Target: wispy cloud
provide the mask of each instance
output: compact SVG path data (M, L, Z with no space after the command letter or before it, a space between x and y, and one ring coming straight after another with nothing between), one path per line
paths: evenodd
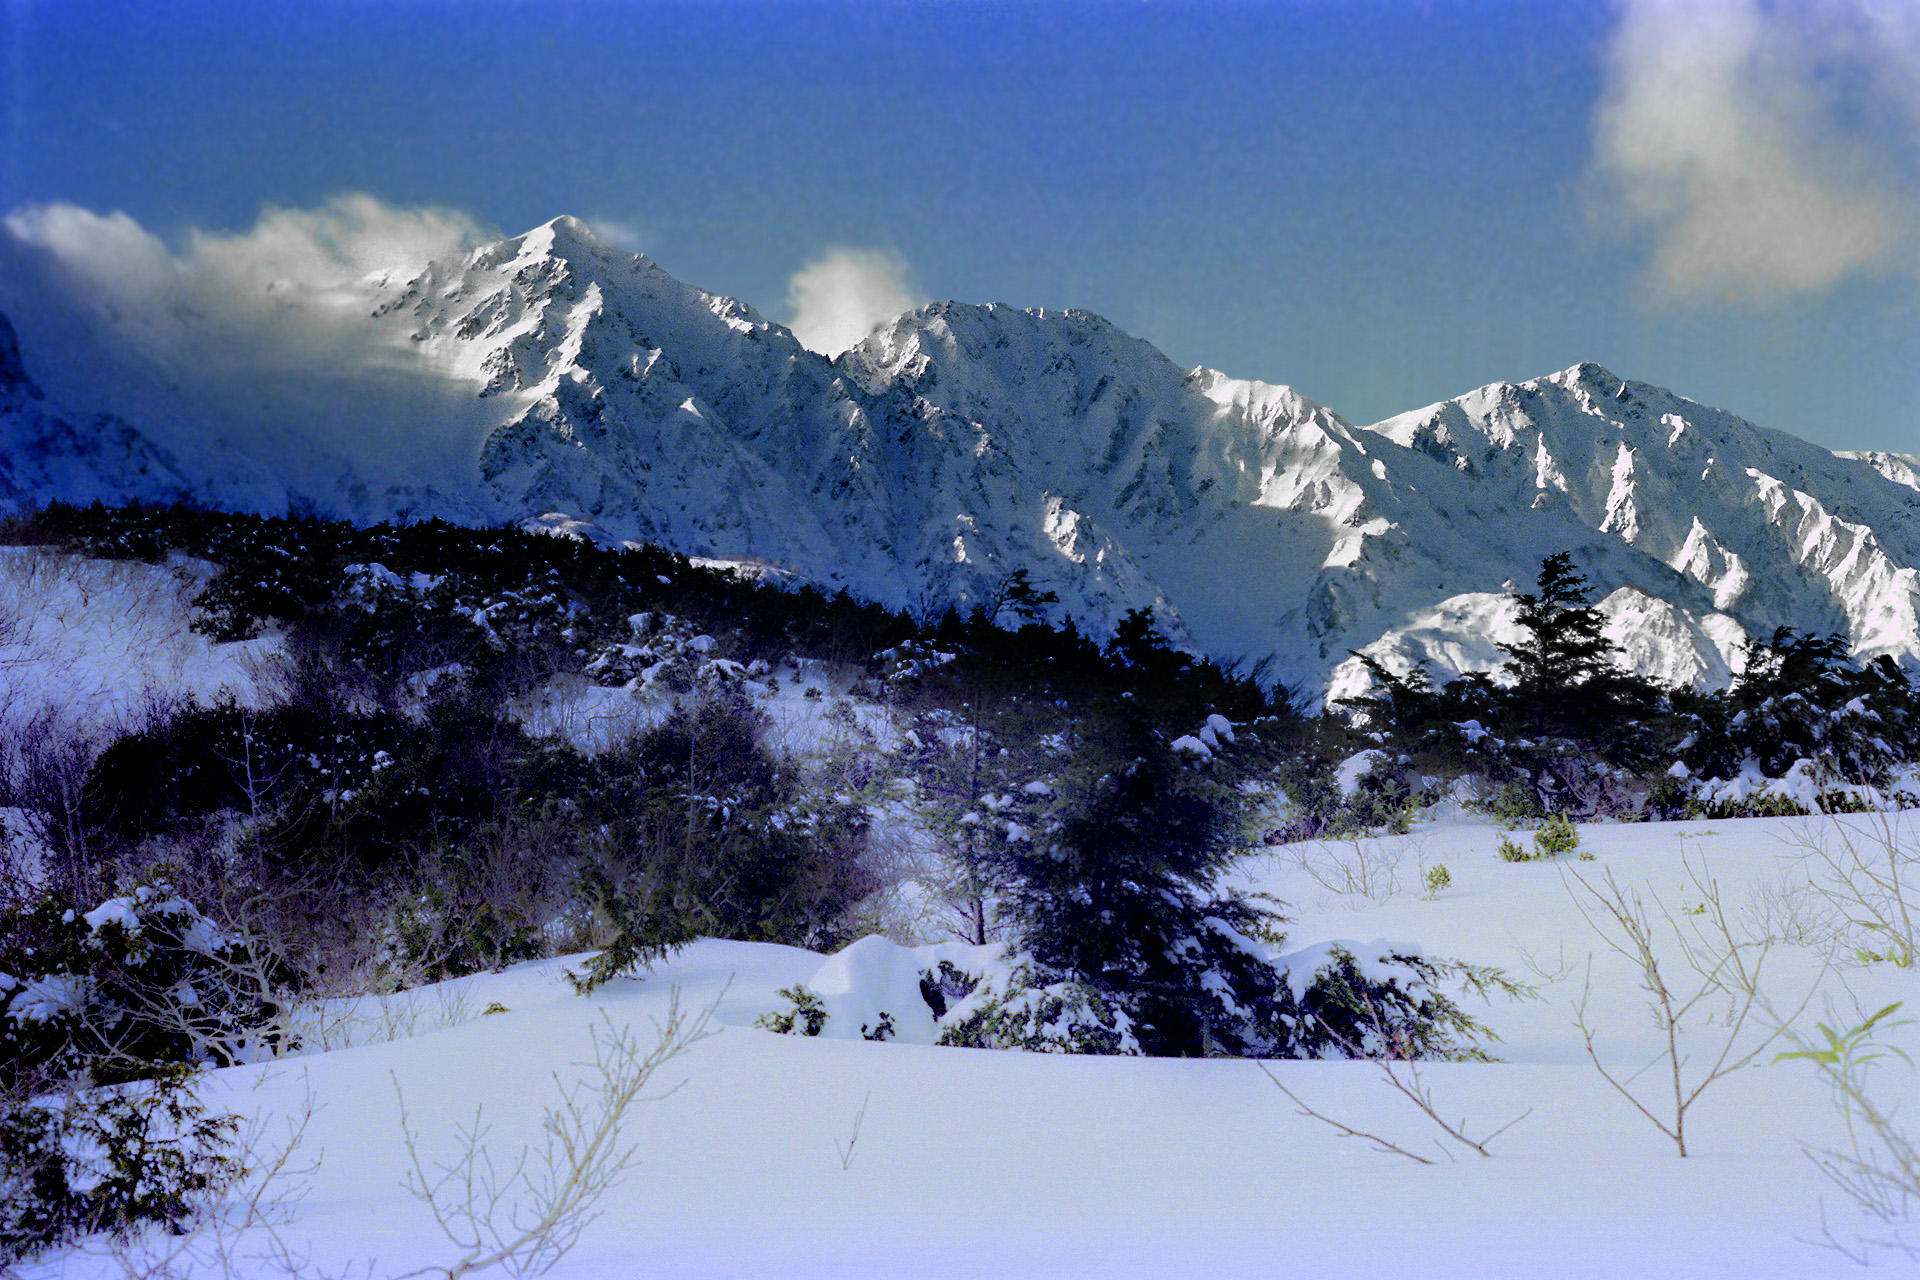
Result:
M809 262L789 280L788 304L793 316L791 328L803 346L830 357L849 349L882 323L920 304L910 287L908 263L894 251L833 247Z
M475 222L454 210L392 207L368 195L339 196L314 209L269 208L243 233L190 230L171 245L123 212L103 214L63 202L19 208L0 219L0 304L20 329L32 372L68 407L116 409L177 448L209 433L280 442L275 458L360 457L410 471L419 459L440 467L459 467L469 444L449 429L456 389L423 364L401 325L368 323L377 303L432 262L484 238Z
M189 231L177 252L125 213L100 214L65 202L16 209L2 220L14 263L37 257L38 272L14 271L9 284L36 294L13 305L71 307L91 314L153 360L205 368L209 362L256 368L309 363L319 354L341 355L341 341L366 341L366 305L385 285L415 275L433 259L475 242L480 231L469 218L448 210L395 208L363 194L336 197L315 210L267 208L246 233Z
M615 247L631 253L646 253L651 251L657 240L657 236L652 229L638 222L628 219L596 215L585 219L598 238Z
M1920 268L1920 7L1906 0L1625 0L1606 58L1607 88L1595 117L1594 176L1599 179L1600 213L1652 238L1651 279L1657 293L1668 301L1763 300L1826 289L1853 275Z

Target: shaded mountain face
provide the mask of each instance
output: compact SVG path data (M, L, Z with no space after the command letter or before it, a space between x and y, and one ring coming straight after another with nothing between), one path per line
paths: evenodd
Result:
M1642 670L1672 680L1724 681L1745 637L1783 626L1848 633L1858 654L1919 658L1920 465L1894 455L1840 456L1588 364L1528 383L1495 385L1363 428L1285 388L1175 366L1154 348L1088 313L940 303L901 316L831 363L743 304L681 284L648 259L607 248L573 218L436 263L412 280L374 282L367 327L424 395L412 437L388 441L380 464L345 453L324 483L262 451L195 472L118 418L76 424L48 409L0 329L0 506L46 497L200 497L230 504L294 503L353 518L535 519L609 539L650 539L696 555L773 565L822 584L917 610L988 599L1015 568L1060 597L1059 612L1102 634L1130 609L1151 607L1170 634L1218 656L1261 660L1310 692L1354 693L1365 675L1349 651L1363 648L1396 669L1427 660L1439 675L1497 664L1512 626L1503 598L1551 553L1568 549L1602 594L1614 637ZM231 475L276 476L281 488L236 486Z
M106 413L80 419L53 408L24 365L14 329L5 316L0 316L0 511L50 497L61 497L75 502L174 501L190 496L194 488L173 457L122 419Z

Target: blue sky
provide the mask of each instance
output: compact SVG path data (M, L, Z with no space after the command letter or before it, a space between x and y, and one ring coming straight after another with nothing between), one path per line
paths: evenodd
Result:
M1920 451L1920 293L1913 227L1920 176L1920 7L1903 0L1304 0L1273 4L590 3L139 3L8 0L0 195L8 234L45 246L48 207L122 214L182 256L197 232L247 235L265 206L307 211L354 192L399 212L427 206L506 234L573 212L687 280L789 320L794 274L837 249L864 251L901 296L1088 308L1158 345L1177 362L1290 384L1360 423L1494 381L1535 376L1587 359L1835 447ZM0 283L30 353L54 340L31 289Z

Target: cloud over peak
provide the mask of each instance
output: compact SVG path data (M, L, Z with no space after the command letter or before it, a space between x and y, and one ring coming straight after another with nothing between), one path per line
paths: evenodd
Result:
M233 233L191 229L178 252L122 211L103 215L65 202L12 210L3 221L15 289L28 288L33 296L12 305L79 310L110 326L118 337L164 366L186 359L201 367L209 357L256 366L308 361L343 328L361 328L365 302L384 284L416 274L433 259L476 243L480 229L461 213L431 208L396 208L365 194L346 194L308 211L267 206L249 231Z
M1826 289L1853 275L1920 268L1920 10L1902 0L1626 0L1606 58L1607 88L1595 118L1594 172L1604 193L1603 212L1652 237L1651 281L1661 297L1682 302L1719 298L1759 300Z
M444 378L424 365L401 325L368 323L380 300L436 260L483 240L482 230L467 216L446 209L394 207L366 194L347 194L312 209L265 208L251 228L237 232L191 229L171 245L122 211L103 214L64 202L21 207L0 218L0 309L18 324L30 371L61 404L79 410L114 409L176 451L209 436L287 442L277 458L311 458L317 474L340 474L340 457L391 462L396 472L417 467L423 457L441 471L458 471L471 444L456 432L421 425L446 421L452 394Z
M908 263L894 251L833 247L809 262L790 279L788 301L793 317L790 327L803 346L831 358L857 344L876 327L923 302L910 289Z

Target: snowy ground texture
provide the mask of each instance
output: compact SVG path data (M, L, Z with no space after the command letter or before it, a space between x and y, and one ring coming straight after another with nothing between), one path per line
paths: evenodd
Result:
M229 695L244 705L263 705L274 700L278 646L273 637L220 645L191 630L191 601L214 571L210 564L178 558L162 565L94 559L33 548L0 546L0 726L14 729L45 716L77 729L82 738L106 740L191 697L207 704Z
M775 1034L752 1025L795 982L830 984L826 957L788 948L706 940L647 975L577 997L554 960L410 994L345 1038L378 1041L210 1075L208 1101L278 1125L314 1106L300 1153L313 1172L285 1183L283 1239L321 1275L397 1276L457 1259L424 1206L405 1191L400 1095L428 1163L455 1156L458 1128L481 1109L503 1172L565 1081L578 1080L603 1017L650 1040L671 999L714 1010L715 1033L666 1067L628 1125L635 1164L551 1275L572 1278L803 1276L994 1277L1806 1277L1855 1274L1856 1264L1818 1241L1825 1226L1845 1244L1890 1233L1825 1183L1803 1147L1843 1144L1841 1121L1812 1065L1772 1059L1780 1043L1710 1087L1688 1116L1689 1159L1612 1089L1588 1061L1573 1009L1591 980L1587 1015L1601 1062L1628 1077L1661 1051L1639 977L1583 916L1575 874L1639 891L1652 916L1657 956L1676 990L1697 986L1676 934L1711 921L1709 882L1737 931L1783 937L1767 956L1762 985L1781 1008L1819 987L1803 1019L1845 1025L1914 991L1914 970L1833 951L1834 913L1806 889L1827 874L1808 842L1834 851L1844 824L1872 826L1877 817L1584 827L1580 856L1516 864L1498 857L1499 830L1469 818L1421 825L1407 838L1274 848L1244 862L1245 881L1293 904L1289 949L1335 939L1419 943L1427 952L1498 965L1539 987L1538 1001L1473 1004L1501 1036L1497 1064L1431 1064L1420 1072L1444 1115L1482 1134L1528 1112L1481 1157L1458 1147L1444 1156L1441 1132L1364 1061L1274 1062L1272 1074L1312 1108L1434 1160L1430 1165L1380 1151L1301 1113L1251 1061L1060 1057ZM1686 1024L1683 1073L1693 1081L1725 1044L1724 1001L1708 1001ZM22 1269L31 1277L121 1276L120 1261L83 1250ZM1915 1071L1890 1057L1869 1078L1883 1103L1919 1093ZM1658 1116L1666 1082L1659 1062L1631 1085ZM1920 1034L1900 1025L1879 1038L1920 1058ZM1422 881L1438 865L1452 883L1430 896ZM1904 1255L1878 1250L1883 1266L1910 1266ZM237 1274L273 1274L256 1261Z

